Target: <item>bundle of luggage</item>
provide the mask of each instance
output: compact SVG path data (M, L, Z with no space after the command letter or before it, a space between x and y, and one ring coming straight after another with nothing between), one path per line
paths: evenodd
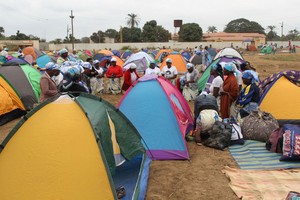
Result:
M206 146L222 150L231 145L238 144L243 145L245 140L253 140L266 142L266 148L272 152L282 153L281 161L300 161L300 125L290 124L286 124L281 127L279 127L278 121L269 113L260 110L260 109L252 111L248 116L244 118L241 124L238 123L235 118L221 119L215 109L202 109L197 119L197 123L200 127L200 131L201 143Z

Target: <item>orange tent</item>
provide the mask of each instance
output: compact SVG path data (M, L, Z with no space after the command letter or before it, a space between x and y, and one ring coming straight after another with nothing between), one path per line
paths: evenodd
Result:
M155 57L155 60L158 60L160 58L161 54L165 52L169 53L173 51L170 49L161 49L157 54Z
M162 70L165 65L166 67L166 59L168 58L172 59L172 65L176 67L179 74L183 74L187 71L186 66L186 62L181 54L169 54L163 61L160 66L160 70Z
M124 65L124 61L117 56L112 56L113 59L114 57L117 61L117 63L116 64L122 67Z
M105 50L102 50L98 51L98 53L103 54L107 56L111 56L114 55L111 51L107 50L103 49Z
M37 58L42 55L41 52L33 47L27 47L23 49L22 52L24 55L24 56L29 55L31 55L33 59L33 61L36 61Z

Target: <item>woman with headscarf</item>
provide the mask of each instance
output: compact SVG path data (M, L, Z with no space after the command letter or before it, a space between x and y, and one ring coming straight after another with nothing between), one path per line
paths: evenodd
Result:
M237 100L236 105L236 106L239 110L241 118L248 116L251 111L257 109L260 98L259 97L259 89L256 83L257 81L252 70L247 70L243 73L242 78L243 82L245 85L245 86L240 93Z
M182 93L183 93L184 98L188 101L195 100L196 97L198 93L198 87L199 71L196 69L195 69L193 64L191 63L189 63L186 65L187 71L184 77L184 85Z
M58 54L59 56L56 62L57 62L57 63L60 67L65 61L69 61L68 56L68 50L64 48L62 49L58 52Z
M81 92L82 93L86 93L88 92L86 88L81 84L80 85L81 73L79 70L78 66L72 66L64 73L64 77L62 83L60 87L60 91L63 92L70 92L75 96L79 96Z
M221 94L220 103L220 112L223 119L225 118L229 118L230 116L230 106L231 106L233 102L235 102L238 96L239 90L237 80L234 74L234 68L232 63L227 63L224 67L224 75L227 75L227 78L224 80L222 90L220 93Z
M217 100L218 108L220 108L220 91L224 81L223 73L223 69L221 65L219 64L212 66L211 73L214 77L214 78L209 88L209 90L210 94L214 96Z
M137 67L135 63L131 63L130 66L130 68L125 72L124 77L124 82L122 88L122 90L126 91L138 78L139 80L139 75L137 74L136 69Z
M103 69L104 68L100 67L100 63L99 60L94 60L93 62L93 66L94 74L92 78L90 80L91 84L92 94L96 95L97 94L104 94L104 80L103 82L104 74L105 74Z
M116 64L117 62L116 58L112 58L110 62L110 65L106 73L106 77L109 78L108 89L108 93L111 94L117 94L121 93L120 79L123 75L123 72L121 67Z
M58 90L54 80L53 81L52 77L56 76L60 73L58 65L52 62L48 62L45 67L46 69L46 71L42 76L40 80L40 86L41 90L40 97L40 102L43 102L48 99L58 94Z

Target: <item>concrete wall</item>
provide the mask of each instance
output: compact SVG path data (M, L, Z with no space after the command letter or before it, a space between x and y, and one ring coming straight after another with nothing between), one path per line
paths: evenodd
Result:
M168 42L166 43L96 43L92 44L88 43L81 43L75 44L75 49L80 50L87 49L85 50L89 50L110 49L114 50L115 49L119 50L127 46L128 47L132 49L151 48L154 49L160 47L158 48L166 47L164 48L178 49L193 48L202 44L203 48L204 46L208 46L211 44L214 48L218 48L218 49L231 46L231 42ZM70 44L49 44L49 49L44 49L47 50L59 50L63 48L66 48L70 50L72 49L72 45ZM277 43L278 47L283 46L285 49L288 44L288 41L273 41L267 43L269 44L273 43ZM234 47L238 46L240 48L246 48L247 44L250 44L250 42L233 42ZM300 41L295 41L291 43L300 46Z
M231 42L168 42L166 43L96 43L92 44L88 43L79 43L74 45L75 49L80 50L85 49L89 50L110 49L114 50L115 49L121 49L125 47L128 47L132 49L139 49L144 48L144 49L148 48L148 49L152 48L153 49L166 47L164 48L178 49L193 48L196 46L202 45L203 47L211 45L215 48L231 47ZM59 50L63 48L66 48L70 50L72 49L72 45L70 44L49 44L49 50ZM248 43L240 42L233 42L233 46L235 47L237 46L241 48L246 48L247 44Z
M39 49L39 40L0 40L0 48L2 49L4 47L10 47L16 49L14 50L18 50L19 46L32 46L37 49Z

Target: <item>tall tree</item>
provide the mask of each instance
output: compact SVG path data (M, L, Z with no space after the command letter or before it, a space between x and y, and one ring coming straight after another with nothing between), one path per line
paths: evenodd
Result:
M11 35L9 38L9 39L14 40L28 40L31 38L29 37L23 33L22 33L18 30L16 34L17 35Z
M203 34L202 29L198 24L194 23L187 23L182 25L179 32L178 31L179 37L179 41L184 42L191 42L200 41L202 40L202 36Z
M0 38L4 38L4 33L5 31L3 27L0 27Z
M261 25L254 21L250 21L244 18L241 18L230 21L228 24L227 24L224 30L224 32L233 33L258 33L265 34L265 30Z
M156 21L155 20L151 20L151 21L146 22L143 28L142 34L142 38L143 42L168 42L171 37L171 35L168 30L164 29L162 26L158 26Z
M105 33L100 30L98 32L94 32L90 37L91 40L95 43L103 43L104 41Z
M139 28L132 28L124 27L122 30L123 43L124 42L141 42L141 29Z
M105 31L105 35L110 38L114 38L116 43L117 42L119 41L119 36L120 38L119 33L119 32L114 29L108 29Z
M140 21L140 19L137 14L134 14L132 13L127 15L127 19L126 23L130 28L134 28L134 27L139 25Z
M287 35L286 38L287 36L288 40L298 40L299 32L297 29L292 29L294 30L290 30Z
M207 30L207 33L216 33L217 32L217 28L214 26L209 26Z
M55 39L49 42L49 43L60 44L62 43L62 39L58 38L56 39Z
M267 28L269 31L266 36L266 40L271 41L277 40L279 39L279 35L278 37L277 33L273 30L277 27L273 25L269 25L268 27L267 25Z

